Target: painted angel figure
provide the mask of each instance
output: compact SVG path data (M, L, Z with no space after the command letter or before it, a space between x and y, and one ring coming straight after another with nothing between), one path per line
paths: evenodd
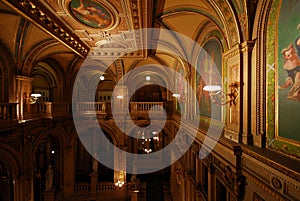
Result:
M279 89L285 89L290 86L291 86L290 90L287 97L288 99L300 102L300 60L296 52L296 50L293 44L290 44L288 47L283 49L281 53L282 53L284 59L284 63L283 67L286 71L288 75L283 85L279 86Z

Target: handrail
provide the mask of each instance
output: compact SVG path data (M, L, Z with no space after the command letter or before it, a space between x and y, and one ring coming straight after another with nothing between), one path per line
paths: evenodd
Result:
M17 119L17 103L0 103L0 120L8 120L12 121Z
M90 113L88 114L94 113L92 114L97 113L99 114L104 113L109 113L109 112L111 108L111 104L108 102L78 102L77 104L76 102L75 111L78 113Z
M67 102L41 102L36 104L37 106L37 111L36 113L38 116L49 117L57 116L62 115L71 114L71 110L70 105L71 107L71 103Z
M163 111L163 108L166 108L167 104L167 102L130 102L130 110L131 112L140 111L150 111L148 110L157 111Z
M118 189L120 188L116 187L114 183L110 182L101 182L96 184L96 191L99 192L112 192L120 190ZM74 187L75 192L87 192L91 190L91 184L87 183L76 183Z

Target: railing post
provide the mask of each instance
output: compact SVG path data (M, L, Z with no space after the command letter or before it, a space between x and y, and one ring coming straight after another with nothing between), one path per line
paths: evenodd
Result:
M96 172L92 172L90 175L91 179L90 194L92 197L96 197L96 188L98 180L98 173Z

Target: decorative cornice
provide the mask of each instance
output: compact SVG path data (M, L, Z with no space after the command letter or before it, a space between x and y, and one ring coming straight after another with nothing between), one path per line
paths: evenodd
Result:
M50 12L37 0L4 0L5 3L14 8L22 15L33 23L40 28L45 31L82 57L86 57L89 51L89 47L80 40L79 37L70 30L62 23L60 21L57 17Z
M276 200L278 200L282 201L289 200L285 198L275 191L268 185L262 182L254 176L252 175L247 175L247 179L251 180L253 182L257 185L257 187L261 188L261 189L269 194Z
M232 48L228 51L224 53L224 60L227 61L227 60L240 54L241 53L241 49L238 45Z
M261 156L258 154L248 149L243 149L243 153L248 155L257 160L267 165L284 174L291 178L295 179L296 181L300 181L300 174L292 170L285 167L286 166L281 165L278 163L274 162L271 160L265 157Z

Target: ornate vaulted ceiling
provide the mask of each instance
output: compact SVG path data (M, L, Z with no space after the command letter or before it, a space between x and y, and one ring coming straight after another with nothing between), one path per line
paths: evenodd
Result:
M248 14L243 0L234 0L230 2L221 0L114 0L1 0L0 7L1 26L0 35L2 42L10 52L17 66L22 66L16 71L20 74L29 75L31 71L30 67L35 62L49 57L56 61L65 73L75 73L80 63L91 51L95 57L103 58L117 56L123 57L123 62L117 61L114 74L116 81L120 76L120 72L125 72L130 69L134 62L150 57L174 67L175 58L154 52L143 51L145 42L148 36L134 30L151 27L167 29L178 32L187 36L202 45L211 37L217 37L225 50L238 44L241 40L249 37L248 24ZM126 55L123 51L132 53Z

